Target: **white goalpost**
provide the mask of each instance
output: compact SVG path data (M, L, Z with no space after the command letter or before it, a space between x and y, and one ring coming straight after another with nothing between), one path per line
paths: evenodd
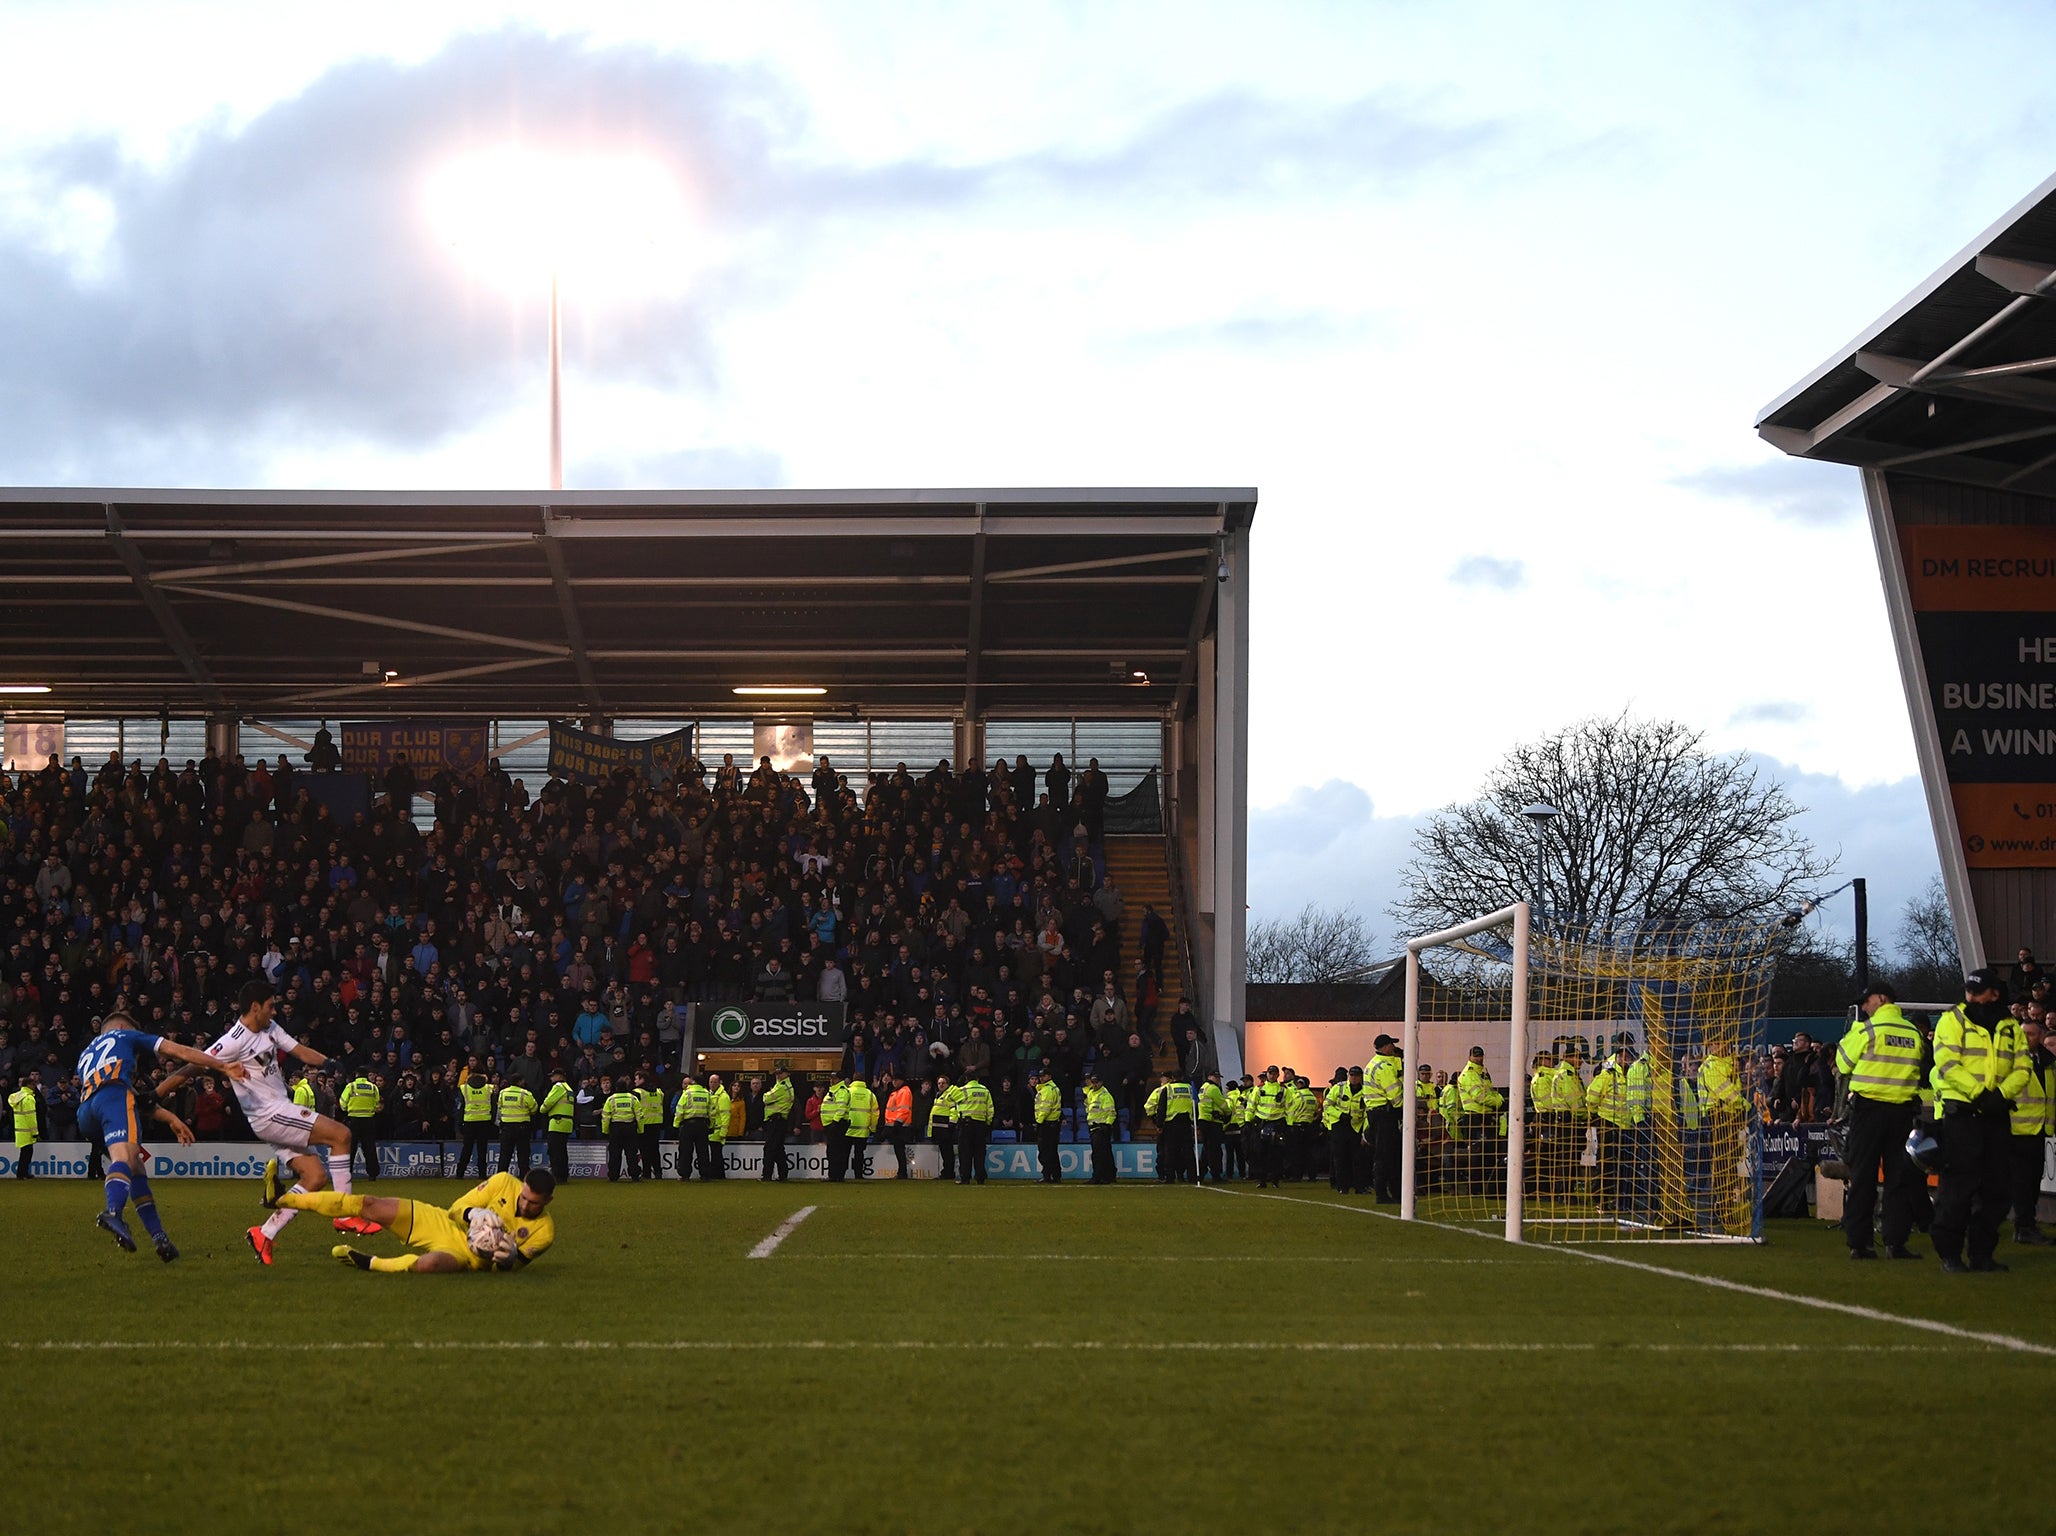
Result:
M1512 924L1512 985L1509 1032L1510 1077L1526 1059L1528 1034L1528 967L1531 921L1531 905L1522 901L1472 921L1409 940L1406 955L1401 1152L1401 1220L1412 1221L1417 1217L1417 1156L1421 1094L1416 1086L1420 1059L1421 951L1455 943ZM1508 1102L1508 1155L1511 1168L1521 1168L1525 1156L1526 1124L1524 1097L1517 1082L1512 1082ZM1522 1181L1510 1179L1503 1236L1511 1243L1524 1241Z

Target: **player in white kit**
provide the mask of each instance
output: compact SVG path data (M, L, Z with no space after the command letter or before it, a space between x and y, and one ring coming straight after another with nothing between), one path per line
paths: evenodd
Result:
M243 1063L248 1076L231 1084L254 1133L272 1146L279 1163L289 1166L297 1182L291 1188L312 1193L333 1185L339 1193L351 1193L352 1134L345 1125L291 1100L278 1060L288 1055L311 1066L323 1066L329 1059L271 1022L276 998L269 982L253 979L238 994L239 1020L205 1050L207 1055L219 1061ZM247 1228L246 1237L259 1260L268 1267L273 1261L273 1241L297 1213L289 1208L278 1208L260 1225ZM377 1224L346 1216L333 1222L337 1230L363 1235L380 1230ZM167 1091L187 1074L182 1072L167 1080L159 1092ZM267 1172L267 1204L272 1196L275 1173Z

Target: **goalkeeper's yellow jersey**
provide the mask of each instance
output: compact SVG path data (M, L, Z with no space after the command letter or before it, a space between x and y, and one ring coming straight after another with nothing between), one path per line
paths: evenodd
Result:
M461 1230L467 1226L466 1212L473 1209L489 1209L499 1216L507 1232L516 1242L517 1266L531 1262L550 1247L554 1239L553 1218L547 1209L532 1218L524 1218L517 1213L517 1204L524 1182L512 1172L503 1172L487 1178L453 1202L447 1211ZM488 1268L488 1261L467 1252L475 1268Z

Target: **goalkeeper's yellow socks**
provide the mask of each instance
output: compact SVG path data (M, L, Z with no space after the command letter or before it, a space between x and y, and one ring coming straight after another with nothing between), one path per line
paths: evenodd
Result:
M387 1273L403 1273L413 1271L419 1255L410 1254L396 1257L373 1256L370 1260L368 1268L374 1272Z
M279 1197L277 1206L288 1209L311 1211L326 1217L348 1217L361 1216L366 1197L340 1194L331 1190L312 1193L290 1192Z

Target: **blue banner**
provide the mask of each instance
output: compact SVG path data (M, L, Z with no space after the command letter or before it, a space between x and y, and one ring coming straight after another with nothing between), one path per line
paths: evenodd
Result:
M1762 1178L1765 1186L1775 1181L1788 1162L1798 1159L1808 1166L1814 1161L1818 1142L1825 1132L1824 1125L1798 1125L1786 1123L1772 1123L1763 1127L1762 1146Z
M988 1179L1037 1179L1042 1172L1039 1150L1033 1143L989 1144L984 1154ZM1156 1147L1150 1143L1117 1141L1113 1147L1117 1178L1156 1178ZM1059 1169L1066 1179L1089 1179L1091 1171L1091 1149L1089 1143L1059 1143Z
M344 722L340 728L340 748L344 770L382 776L403 752L417 779L418 790L426 791L437 772L446 769L460 778L476 778L488 761L488 727L484 722L427 721Z
M632 771L651 784L667 783L690 763L693 751L693 728L687 727L660 736L638 740L624 740L587 733L560 722L551 722L548 770L552 777L602 783L621 771Z

